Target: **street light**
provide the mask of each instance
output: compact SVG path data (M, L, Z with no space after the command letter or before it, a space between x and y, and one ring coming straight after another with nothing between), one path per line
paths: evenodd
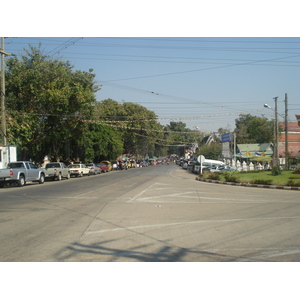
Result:
M275 140L273 162L273 166L279 166L279 151L278 126L278 118L277 103L278 97L276 97L272 99L276 100L275 101L275 110L268 105L269 104L264 104L264 107L270 109L272 109L275 113L275 124L274 128L275 134Z

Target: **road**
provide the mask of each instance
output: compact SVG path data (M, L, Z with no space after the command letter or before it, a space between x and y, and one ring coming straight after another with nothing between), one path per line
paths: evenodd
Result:
M42 184L28 183L24 188L12 187L0 189L0 219L1 223L0 242L0 262L60 262L64 261L79 262L217 262L272 261L300 262L300 195L298 191L266 189L221 185L196 181L195 175L175 165L160 165L144 168L116 171L99 175Z

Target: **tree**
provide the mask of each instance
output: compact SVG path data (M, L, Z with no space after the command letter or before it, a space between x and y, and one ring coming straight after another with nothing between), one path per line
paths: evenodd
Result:
M238 144L258 143L259 144L264 143L268 143L272 141L274 136L274 122L270 121L266 118L262 117L252 116L249 114L241 114L239 118L235 120L236 126L235 132L236 134L236 140Z
M116 129L120 135L123 141L123 146L125 154L132 154L137 155L139 154L144 155L154 150L155 140L157 136L162 135L159 131L161 130L162 126L156 121L157 117L155 113L140 105L129 102L125 102L121 104L114 100L110 99L106 99L98 103L96 107L96 114L99 120L101 120L108 126L110 126Z
M95 76L92 72L74 71L72 66L67 62L52 59L45 55L37 48L29 46L29 50L25 50L26 55L19 59L15 56L7 61L6 82L6 89L7 93L6 102L8 122L8 139L10 143L17 145L20 159L32 159L39 162L43 160L44 155L48 154L57 159L61 156L75 156L84 153L85 141L84 135L88 130L88 126L84 121L92 115L95 99L95 94L100 88L94 81Z
M184 156L184 153L185 149L190 148L195 141L201 136L198 131L194 131L188 128L186 128L186 124L182 122L177 122L171 121L170 124L165 126L164 129L166 131L165 136L166 141L168 141L168 144L174 144L174 146L170 146L169 149L168 154L174 154L174 153L180 156Z
M201 155L202 155L207 159L212 159L217 160L221 157L222 153L222 144L219 142L213 142L208 145L205 144L200 146L196 153L196 156Z

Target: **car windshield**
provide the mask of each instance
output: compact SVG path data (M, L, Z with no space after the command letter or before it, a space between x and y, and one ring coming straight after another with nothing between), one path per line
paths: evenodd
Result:
M82 166L78 165L70 165L69 168L80 168Z
M9 163L7 167L8 168L25 168L23 163Z
M57 163L48 163L50 164L46 164L46 168L52 168L59 167L61 166Z

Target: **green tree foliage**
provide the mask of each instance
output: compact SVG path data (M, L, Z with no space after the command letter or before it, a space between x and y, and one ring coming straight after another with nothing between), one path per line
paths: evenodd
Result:
M176 154L180 156L184 156L184 151L192 146L193 143L197 142L197 139L199 139L199 132L186 128L186 124L180 121L181 122L175 122L173 121L169 123L171 124L165 126L164 129L166 133L165 134L165 138L169 145L173 145L175 146L170 146L168 150L168 154Z
M73 71L71 65L67 62L52 59L42 54L40 50L31 46L21 58L13 57L7 61L6 82L6 101L8 124L8 139L9 143L17 145L20 159L32 159L40 162L45 154L49 154L57 158L61 155L76 157L80 152L84 152L85 142L84 136L88 129L88 125L84 121L92 115L95 102L95 93L100 87L93 82L95 76L92 72Z
M235 120L236 126L235 132L236 134L236 141L238 144L263 143L267 143L272 141L274 136L274 122L270 121L266 118L262 117L252 116L249 114L241 114L239 118Z
M219 142L212 142L211 144L207 145L206 144L199 146L201 147L197 150L196 155L202 155L207 159L212 159L217 160L221 157L222 153L222 144Z
M106 124L116 129L122 139L124 146L124 152L127 154L140 154L144 155L154 151L156 141L161 135L162 126L156 121L157 117L155 113L140 105L129 102L125 102L121 104L114 100L110 99L107 99L97 103L95 115Z
M127 102L122 103L109 99L100 102L96 101L95 94L101 87L95 83L95 75L92 69L87 72L74 70L69 62L53 59L43 54L39 48L29 46L21 58L13 57L7 60L6 77L6 102L8 143L18 146L18 159L31 159L37 162L42 162L45 155L51 156L53 160L65 159L80 160L84 162L93 161L97 162L103 159L114 159L122 153L163 156L174 153L181 155L196 141L198 132L186 128L186 124L179 122L172 122L166 126L162 126L158 121L155 113L138 104Z

